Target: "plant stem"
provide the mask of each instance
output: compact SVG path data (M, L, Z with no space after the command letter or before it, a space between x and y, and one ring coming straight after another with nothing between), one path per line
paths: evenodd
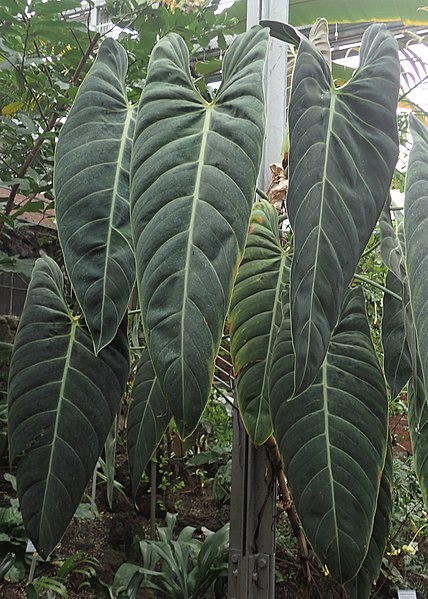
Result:
M156 477L156 470L157 462L153 457L150 462L150 539L155 541L156 533Z
M273 465L275 469L280 490L283 502L283 508L286 512L294 535L298 544L299 556L302 566L304 579L307 586L312 580L309 557L306 540L300 525L298 518L285 477L282 457L280 453L274 436L272 435L266 443L271 459Z
M361 258L363 258L370 254L373 251L378 247L381 245L381 241L379 241L374 244L374 245L369 248L362 254Z
M269 198L264 191L257 187L256 188L256 193L261 197L267 201L270 202L270 200Z
M396 299L400 301L402 301L402 297L387 288L381 284L374 281L362 275L354 274L354 279L357 280L364 282L388 294Z

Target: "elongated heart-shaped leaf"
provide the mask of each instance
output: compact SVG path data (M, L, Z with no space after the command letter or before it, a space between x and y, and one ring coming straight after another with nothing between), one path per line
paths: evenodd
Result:
M425 387L425 397L428 398L428 320L427 316L428 288L428 132L425 126L414 117L409 120L414 142L410 153L406 180L404 210L404 228L406 255L406 263L410 296L410 301Z
M399 86L399 65L396 42L384 26L373 25L364 33L361 49L361 64L351 80L338 90L334 88L330 72L321 54L305 39L301 40L294 73L289 113L290 133L290 179L287 200L288 213L294 233L294 253L291 272L291 310L293 342L296 356L295 379L295 393L300 393L312 383L323 361L333 329L338 319L343 297L361 255L374 228L385 201L398 154L398 141L396 121L396 109Z
M412 363L405 332L403 309L403 302L385 292L383 303L382 334L382 343L384 351L384 367L385 375L391 391L391 397L394 398L398 396L409 379L412 374ZM386 287L391 291L399 296L403 296L403 286L399 279L391 272L389 272L386 281Z
M80 501L101 451L118 408L128 375L129 363L125 320L112 343L95 357L90 333L69 311L63 292L63 279L59 267L49 257L42 257L36 262L16 338L11 362L8 403L8 417L11 462L17 465L17 487L23 519L29 536L42 556L46 557L60 540Z
M131 219L136 250L137 276L145 335L155 371L182 437L197 425L209 395L216 356L235 278L244 248L253 196L260 163L264 129L262 74L268 39L268 31L257 26L234 41L224 60L222 86L212 103L207 103L194 88L189 69L187 47L179 36L170 34L163 38L153 50L138 114L132 160Z
M271 366L272 380L270 399L275 433L285 462L285 470L299 516L308 539L321 561L342 585L356 576L366 555L373 526L380 479L385 457L387 430L387 401L384 379L371 341L362 291L358 288L349 290L345 297L340 321L336 328L321 370L312 386L297 397L288 398L291 392L292 360L290 332L287 339L286 316L281 326Z
M158 383L148 351L145 349L137 365L135 379L131 395L131 402L128 415L127 432L127 443L132 486L135 498L143 471L160 441L171 419L171 414L167 403Z
M56 210L59 236L69 276L94 341L95 351L99 351L113 339L126 311L135 276L135 269L129 219L129 175L131 146L136 112L127 102L124 80L127 69L127 58L124 49L112 39L107 39L101 46L95 63L81 86L69 116L60 133L55 159L55 176Z
M230 348L234 371L237 377L236 388L239 408L244 424L253 443L257 445L263 444L273 432L268 399L268 381L273 347L282 317L281 299L283 290L289 276L288 252L282 250L279 238L278 219L276 209L263 199L253 205L248 237L243 260L238 273L232 296L229 320L230 324Z
M388 442L388 447L385 464L382 475L377 503L376 513L369 548L366 557L358 574L353 580L345 584L345 589L349 599L369 599L373 586L379 575L386 546L391 522L392 508L392 451L391 444Z

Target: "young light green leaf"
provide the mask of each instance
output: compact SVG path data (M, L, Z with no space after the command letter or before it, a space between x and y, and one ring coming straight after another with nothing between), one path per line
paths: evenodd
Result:
M283 290L289 276L289 253L281 248L279 237L279 227L276 209L263 199L253 205L248 237L243 260L239 269L232 297L229 319L230 325L230 349L236 381L236 389L239 408L244 424L253 443L261 446L273 432L268 398L268 384L272 352L277 333L282 317L281 299Z

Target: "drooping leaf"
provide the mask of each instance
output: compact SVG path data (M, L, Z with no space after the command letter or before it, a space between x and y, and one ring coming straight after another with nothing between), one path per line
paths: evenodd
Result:
M23 519L30 538L42 556L46 557L60 540L80 501L102 449L109 430L119 406L128 375L129 362L125 319L111 344L95 357L91 338L86 328L74 317L67 306L63 291L63 278L60 270L53 260L45 256L36 261L14 346L10 369L8 404L8 418L11 462L17 466L17 487Z
M385 293L383 303L382 332L382 343L384 351L384 367L385 375L391 391L391 397L394 398L398 396L409 379L412 374L412 363L405 332L403 309L403 302L387 293ZM386 287L391 291L400 296L403 296L403 286L399 279L390 271L387 276L386 283Z
M263 200L253 205L248 237L243 260L239 269L232 296L229 320L230 324L230 350L236 379L236 391L240 413L251 440L257 445L262 445L273 432L268 399L268 383L273 347L282 316L281 305L281 295L289 276L288 252L284 251L280 245L277 213L275 207Z
M428 322L427 313L428 291L428 132L425 126L415 118L411 116L410 125L414 143L410 152L406 179L404 209L404 230L406 261L410 303L421 366L425 389L424 397L428 399Z
M360 570L355 578L345 584L345 589L349 599L369 599L373 585L376 581L379 575L382 563L382 559L385 551L391 522L392 508L392 451L391 444L389 443L384 467L381 480L373 529L367 554Z
M347 291L343 305L341 318L335 330L323 365L313 385L297 397L292 397L293 359L289 320L285 313L272 358L270 397L272 418L276 437L285 462L285 469L297 511L308 539L322 563L326 565L336 580L343 584L356 576L366 555L372 530L381 474L385 460L387 428L387 402L385 384L370 337L362 291L358 288Z
M96 61L80 88L73 106L60 134L56 150L54 178L58 232L69 276L94 341L95 351L99 351L112 340L124 316L135 277L135 270L129 219L129 175L131 147L136 111L128 104L124 81L127 69L127 56L120 44L109 38L101 46Z
M148 351L145 349L136 367L136 375L131 394L131 402L128 415L127 434L127 443L132 486L135 497L141 478L147 464L160 441L171 419L171 414L167 403L158 383Z
M399 291L402 298L401 302L393 298L385 299L383 326L390 330L391 337L386 344L384 340L385 358L385 373L391 388L395 385L395 391L408 379L408 417L409 429L414 457L415 471L420 484L425 503L428 507L428 404L421 358L412 310L406 259L408 241L403 231L406 220L402 220L396 212L397 228L397 236L391 223L383 216L380 221L380 225L382 233L382 257L390 270L387 280L387 286L391 288L391 281L393 291ZM400 327L400 317L403 323Z
M131 198L131 219L136 250L137 276L145 335L155 371L182 436L188 434L197 424L208 398L217 353L234 281L244 248L252 201L260 163L264 129L262 74L268 39L267 31L256 27L235 40L224 60L222 86L212 103L207 103L194 88L189 69L188 52L183 40L173 33L162 38L153 51L138 114L133 152Z
M411 379L408 386L408 421L413 453L415 471L419 482L426 508L428 505L428 403L425 394L425 389L421 369L419 369L418 373L414 374Z
M293 342L296 356L295 377L295 394L307 388L313 381L323 361L333 329L338 319L344 294L385 202L391 178L398 155L398 139L396 121L396 109L399 85L399 64L396 42L384 26L373 25L364 33L361 49L361 64L351 80L338 90L334 88L330 72L321 54L305 39L301 40L294 73L289 113L290 137L290 177L287 201L288 214L294 234L294 251L291 272L291 313Z

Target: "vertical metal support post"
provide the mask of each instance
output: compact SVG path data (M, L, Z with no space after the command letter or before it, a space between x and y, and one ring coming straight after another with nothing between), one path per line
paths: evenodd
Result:
M286 88L287 66L287 44L271 38L268 56L265 67L264 87L266 106L266 130L265 143L258 185L262 189L266 189L270 181L269 164L281 162L281 150L286 129ZM263 20L274 20L287 23L289 11L289 0L247 0L247 29Z
M232 482L230 522L229 585L228 599L273 599L275 580L275 535L276 493L275 475L270 464L267 451L264 447L256 448L251 442L245 430L239 414L235 410L233 417Z
M250 441L237 411L235 409L233 428L231 510L228 599L273 599L275 595L275 533L276 489L273 472L265 448L256 448ZM269 164L273 162L281 162L281 150L286 128L286 97L287 45L272 39L266 64L264 84L267 122L265 144L258 186L265 190L270 182ZM247 29L256 24L262 19L288 22L289 0L247 0Z

